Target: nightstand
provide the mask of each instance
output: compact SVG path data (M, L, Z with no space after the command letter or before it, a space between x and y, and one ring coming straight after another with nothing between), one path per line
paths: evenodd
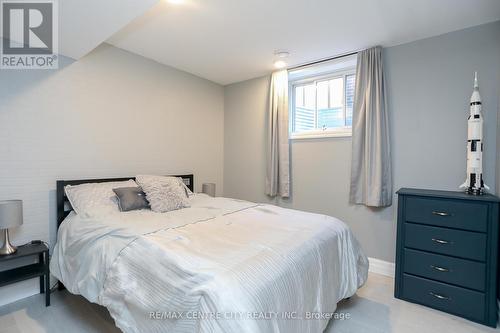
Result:
M40 278L40 293L45 293L45 298L46 306L50 306L50 292L49 253L48 247L44 243L40 244L28 244L23 246L19 246L16 252L12 255L0 256L0 266L5 262L32 256L38 256L38 263L31 264L14 268L12 269L0 272L0 287L14 283L38 277Z

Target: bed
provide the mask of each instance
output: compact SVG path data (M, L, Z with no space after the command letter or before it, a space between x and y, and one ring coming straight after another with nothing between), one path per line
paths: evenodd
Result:
M85 218L73 212L64 192L64 185L125 180L130 178L57 181L57 201L58 235L50 265L51 272L71 293L81 295L90 301L106 307L120 329L125 332L171 332L188 333L229 332L255 333L259 332L318 333L323 332L339 301L354 295L367 279L368 261L350 230L342 221L332 217L228 198L213 198L203 194L195 194L189 197L191 207L161 214L146 210L114 214L99 217ZM193 191L193 175L180 175L186 185Z

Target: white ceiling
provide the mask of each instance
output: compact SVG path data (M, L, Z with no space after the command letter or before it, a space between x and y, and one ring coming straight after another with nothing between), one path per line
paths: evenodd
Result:
M80 59L136 18L142 15L155 4L160 0L62 0L57 2L58 6L58 30L59 34L58 38L59 54L76 59ZM13 37L13 41L22 43L22 40L15 40ZM1 35L4 29L0 29Z
M187 0L181 5L174 5L162 0L147 12L133 21L106 42L113 45L224 85L264 75L273 70L274 50L283 49L290 51L289 65L295 65L376 45L389 46L420 39L500 19L500 0L298 0Z
M78 60L104 41L116 46L224 85L268 74L273 70L274 50L289 50L291 55L287 61L291 66L376 45L389 46L436 35L500 19L500 0L186 0L180 5L173 5L164 0L60 0L59 5L59 49L62 54Z
M137 17L140 16L154 5L158 0L58 0L59 8L59 53L72 58L77 59L81 58L130 22Z

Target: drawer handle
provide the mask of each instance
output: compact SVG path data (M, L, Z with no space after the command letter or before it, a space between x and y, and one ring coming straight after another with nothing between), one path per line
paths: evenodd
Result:
M440 239L432 238L432 241L436 243L445 245L448 244L453 244L453 242L451 241L444 240Z
M444 296L439 294L437 294L433 292L429 292L430 295L438 299L443 300L451 300L451 297Z
M452 272L450 271L452 270L448 269L441 267L433 265L430 265L431 268L437 271L442 272Z
M435 215L443 217L447 217L452 215L446 212L434 211L433 210L432 214Z

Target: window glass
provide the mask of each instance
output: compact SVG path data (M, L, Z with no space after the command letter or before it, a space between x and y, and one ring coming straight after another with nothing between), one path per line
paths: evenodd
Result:
M355 75L347 75L346 78L346 126L352 126L353 110L354 97L355 83Z
M291 111L291 126L292 136L325 133L340 132L349 134L351 130L354 98L355 82L354 69L348 71L333 73L329 76L313 77L297 83L291 82L293 89L291 88L293 104Z

